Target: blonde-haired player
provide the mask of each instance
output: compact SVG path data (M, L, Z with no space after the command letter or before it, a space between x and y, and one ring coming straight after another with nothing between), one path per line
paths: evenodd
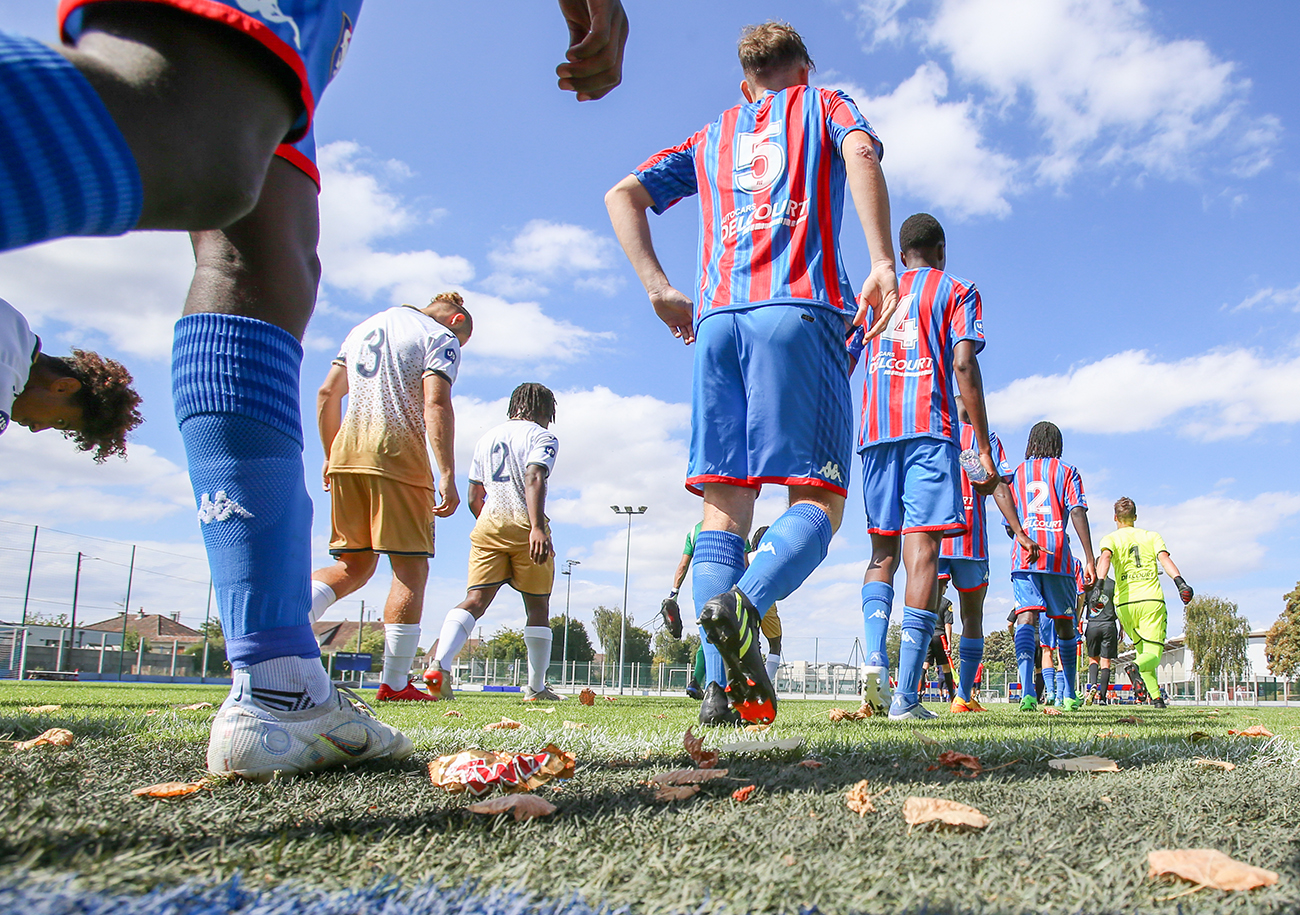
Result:
M546 482L555 465L559 439L547 428L555 419L554 393L539 383L524 383L515 389L509 401L507 422L492 429L478 441L470 468L469 507L478 519L472 532L466 599L446 615L431 665L423 676L434 698L452 698L450 665L467 640L477 620L481 619L502 585L509 583L523 598L526 614L524 633L529 668L525 700L561 701L545 682L551 654L552 632L548 624L549 598L554 583L554 551L545 513Z
M332 535L330 549L336 564L313 573L311 618L316 621L330 604L363 586L374 575L380 553L388 556L394 576L385 608L385 645L383 674L376 700L420 701L429 697L410 684L409 672L417 650L429 559L434 553L433 518L450 516L460 503L454 480L454 417L450 392L460 365L460 349L472 334L472 321L458 292L440 293L421 309L406 305L391 308L362 322L349 333L318 394L318 423L325 454L324 487L331 495ZM428 453L430 447L439 468L436 494ZM349 401L345 416L341 409L345 394Z
M1135 527L1137 512L1134 500L1122 496L1114 504L1114 517L1117 529L1104 537L1100 544L1097 565L1097 580L1103 580L1112 565L1115 579L1114 606L1119 622L1132 639L1136 650L1136 672L1140 674L1141 685L1129 670L1136 691L1144 684L1154 707L1164 708L1155 672L1163 652L1167 626L1167 609L1158 575L1161 567L1171 577L1185 606L1195 595L1171 558L1161 535Z

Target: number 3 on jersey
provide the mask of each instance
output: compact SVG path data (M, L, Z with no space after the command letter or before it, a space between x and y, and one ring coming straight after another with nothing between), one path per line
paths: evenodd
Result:
M735 154L734 185L746 193L756 193L771 187L784 173L787 162L783 141L783 122L773 122L762 131L750 133L741 133L736 136Z

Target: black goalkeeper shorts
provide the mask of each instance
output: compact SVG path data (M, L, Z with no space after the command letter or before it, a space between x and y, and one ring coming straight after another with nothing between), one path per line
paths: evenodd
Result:
M1115 621L1091 621L1087 624L1085 632L1086 652L1088 658L1094 657L1112 659L1117 658L1118 648L1118 633Z

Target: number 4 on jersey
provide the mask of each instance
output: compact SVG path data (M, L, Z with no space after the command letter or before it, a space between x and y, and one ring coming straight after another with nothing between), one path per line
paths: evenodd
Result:
M881 339L893 341L906 349L913 349L917 347L919 342L919 326L918 319L912 314L913 306L917 297L915 293L909 293L901 298L894 313L895 317L885 331L881 333Z

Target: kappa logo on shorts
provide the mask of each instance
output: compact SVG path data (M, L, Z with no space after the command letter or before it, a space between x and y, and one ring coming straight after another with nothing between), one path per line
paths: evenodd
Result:
M841 482L843 478L838 464L828 460L825 465L815 472L830 480Z
M245 12L261 16L267 23L282 24L288 24L293 30L295 46L302 51L301 36L297 23L280 9L279 0L237 0L238 6Z
M236 501L228 497L224 490L218 490L213 498L207 493L202 494L198 514L198 520L204 524L225 521L233 516L247 519L255 516Z

